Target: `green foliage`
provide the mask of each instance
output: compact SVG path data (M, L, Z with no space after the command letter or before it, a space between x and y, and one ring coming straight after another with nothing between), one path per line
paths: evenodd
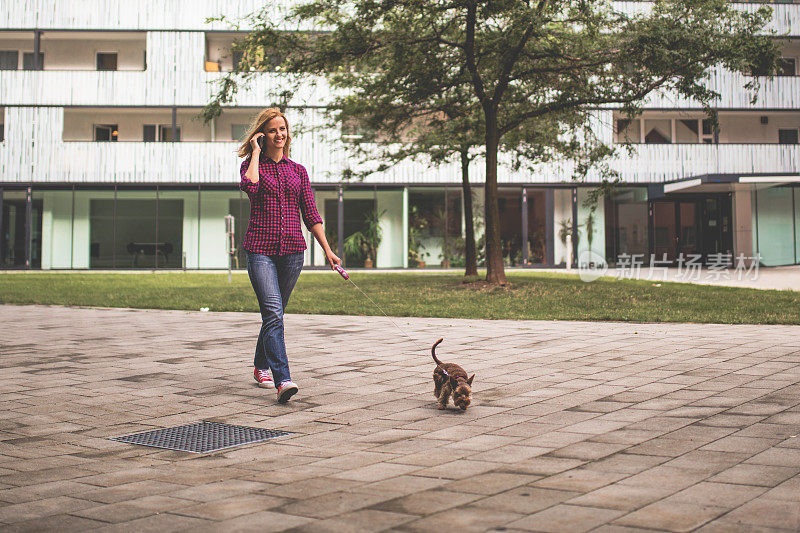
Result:
M586 237L590 250L592 245L594 235L595 215L595 211L593 208L586 217L584 225L586 229Z
M562 244L566 245L567 236L571 236L574 244L579 241L581 232L579 228L575 228L574 233L573 232L573 227L571 219L564 219L559 222L559 233L558 231L559 238Z
M380 225L380 219L387 211L383 211L379 213L375 210L369 210L365 215L364 224L361 230L354 233L347 237L343 242L344 250L346 254L360 258L361 260L368 259L375 265L376 260L376 253L382 239L382 231Z

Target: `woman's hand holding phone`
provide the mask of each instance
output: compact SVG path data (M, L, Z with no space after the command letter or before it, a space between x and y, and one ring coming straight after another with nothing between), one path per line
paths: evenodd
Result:
M263 145L265 134L260 132L254 135L251 139L251 145L254 153L256 152L260 153L263 149Z

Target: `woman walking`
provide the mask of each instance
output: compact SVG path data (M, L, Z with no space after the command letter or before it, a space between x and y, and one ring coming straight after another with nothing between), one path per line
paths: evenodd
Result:
M298 391L298 387L291 379L284 338L284 311L303 265L303 252L307 247L300 228L301 215L306 226L320 244L331 267L342 262L332 251L323 232L322 219L317 211L307 172L303 166L288 159L291 140L288 121L278 108L268 108L261 112L253 123L244 142L239 148L238 155L245 158L241 166L241 189L247 193L251 204L249 224L244 238L243 247L247 253L247 270L260 307L262 324L255 350L254 377L261 387L277 387L277 402L284 403Z

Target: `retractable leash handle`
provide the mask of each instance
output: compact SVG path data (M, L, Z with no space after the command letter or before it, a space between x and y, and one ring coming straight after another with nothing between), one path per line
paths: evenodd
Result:
M349 275L340 265L336 264L334 266L334 270L340 274L343 278L343 279L347 280L349 279Z

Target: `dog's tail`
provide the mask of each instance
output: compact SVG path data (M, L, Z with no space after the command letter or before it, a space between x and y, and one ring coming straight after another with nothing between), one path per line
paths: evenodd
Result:
M441 366L443 364L438 359L436 356L435 352L436 346L438 346L443 340L443 338L439 338L433 345L431 349L431 353L434 361L435 361L437 365Z

